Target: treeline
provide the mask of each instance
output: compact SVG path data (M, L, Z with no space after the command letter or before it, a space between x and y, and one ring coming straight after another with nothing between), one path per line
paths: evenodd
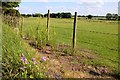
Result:
M78 15L78 17L85 17L87 19L97 18L101 20L120 20L120 16L117 15L119 14L115 14L107 13L106 16L99 16L87 15L88 16L82 15L84 16Z
M107 13L106 16L100 16L86 15L78 15L78 17L82 18L80 17L84 17L86 19L90 19L97 18L101 20L120 20L120 16L119 18L118 14L115 14ZM53 18L71 18L75 16L73 15L69 12L67 13L64 12L60 13L50 13L50 17ZM47 17L48 14L44 14L37 13L33 14L21 14L21 16L28 17L41 17L44 18L42 17Z
M70 13L66 13L62 12L64 13L51 13L50 16L52 18L72 18L72 14ZM34 13L36 14L21 14L21 16L28 17L43 17L41 18L46 17L47 17L48 14L43 14L45 15L38 13Z
M109 20L120 20L120 16L117 15L119 14L115 14L107 13L106 15L106 19Z
M41 17L45 16L39 13L34 13L36 14L21 14L21 16L26 17Z

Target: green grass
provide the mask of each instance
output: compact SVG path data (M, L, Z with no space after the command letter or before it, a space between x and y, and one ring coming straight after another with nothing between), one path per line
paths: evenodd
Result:
M92 54L97 56L98 57L92 60L86 59L80 59L87 64L91 64L101 66L105 65L109 67L109 68L113 70L116 69L117 71L118 53L118 29L117 22L115 21L109 21L91 20L78 20L77 25L77 38L76 49L86 49L90 51L91 53ZM32 59L35 55L38 56L38 53L37 55L35 54L36 52L26 43L22 39L19 34L17 35L13 28L3 23L3 24L2 28L0 25L0 36L3 36L1 37L0 37L2 41L0 41L0 45L2 45L2 62L4 67L3 71L4 75L4 77L10 78L9 77L13 78L20 77L26 78L27 77L45 77L45 76L42 72L41 68L40 67L40 59L38 59L38 65L34 65L32 61ZM49 43L53 46L56 47L57 44L66 44L71 46L72 39L73 19L50 19L50 39ZM28 38L35 42L37 41L38 45L41 46L45 46L46 43L48 43L46 39L47 32L46 31L46 23L47 19L45 18L25 18L24 21L23 32L23 36ZM20 59L23 52L25 56L29 63L29 64L26 65L22 63ZM27 67L25 70L21 71L19 71L19 68L22 66L26 66ZM66 54L68 50L65 49L64 51ZM81 54L76 52L77 56L78 55Z
M1 36L2 40L2 64L3 70L2 68L3 78L13 78L11 79L18 78L33 78L31 77L37 78L35 77L40 78L42 78L44 76L45 78L45 76L42 71L40 66L39 68L38 66L40 65L40 61L38 59L38 64L34 64L32 60L33 57L34 59L34 56L36 52L37 51L32 50L30 46L22 40L20 36L16 34L16 33L12 27L7 25L3 23L2 28L2 38ZM24 53L24 56L26 59L28 63L26 65L25 63L21 61L21 58ZM27 67L25 68L19 69L22 67Z
M102 61L98 61L98 63L100 62L104 63L102 62L106 63L107 66L117 67L118 57L117 52L118 54L118 29L117 22L115 21L109 21L91 20L78 20L77 25L77 46L78 48L87 49L91 50L91 51L97 55L102 58ZM66 44L71 45L72 39L73 20L74 19L50 19L50 39L52 43L59 44ZM38 42L41 42L41 45L43 42L47 42L46 39L46 23L47 19L45 18L25 18L24 23L23 34L29 38L33 40L35 40L36 34L37 33L36 29L38 26ZM90 32L93 31L95 32ZM97 64L97 61L96 62Z
M0 24L0 63L1 65L2 57L2 24ZM0 23L2 23L2 18L1 20L2 15L0 13Z

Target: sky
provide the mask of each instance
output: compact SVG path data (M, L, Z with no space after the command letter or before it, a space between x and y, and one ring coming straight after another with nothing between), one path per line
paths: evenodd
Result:
M74 15L75 12L78 12L78 15L87 15L91 14L92 15L97 15L95 16L99 15L104 16L108 13L118 13L118 4L119 0L22 0L18 9L19 9L20 13L25 14L41 13L43 14L47 13L48 8L50 11L50 13L65 12L70 12Z

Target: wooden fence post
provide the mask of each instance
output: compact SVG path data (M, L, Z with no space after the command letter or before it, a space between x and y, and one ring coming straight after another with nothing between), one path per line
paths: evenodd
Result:
M74 22L73 31L73 36L72 45L73 51L75 49L76 45L76 34L77 22L77 12L75 12Z
M47 21L47 41L49 41L49 29L50 17L50 10L48 10Z

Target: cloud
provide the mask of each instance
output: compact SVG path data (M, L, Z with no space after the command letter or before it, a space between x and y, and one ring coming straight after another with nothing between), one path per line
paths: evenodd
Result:
M36 2L40 2L40 4L37 4L33 3L26 5L28 4L20 4L23 5L19 7L21 7L20 12L25 13L34 13L38 12L39 14L39 12L44 14L45 13L46 13L49 8L50 10L50 12L71 12L73 15L75 11L79 13L78 14L82 15L82 14L86 15L90 14L97 15L104 15L108 12L117 13L117 1L119 0L113 0L112 1L116 1L116 3L112 3L112 2L109 4L109 1L111 1L111 0L107 1L109 0L60 0L61 1L55 0L23 0L21 1L26 1L31 2L29 1ZM67 1L71 3L59 3L60 2L67 2ZM45 2L46 3L41 3L41 2ZM57 3L53 3L56 2L57 2Z
M76 2L77 4L86 6L94 8L94 7L99 8L100 8L104 5L104 1L102 0L76 0Z
M104 1L102 0L75 0L75 2L80 4L85 3L90 3L88 4L95 3L104 3Z
M33 8L27 7L19 7L18 10L19 8L20 12L22 12L26 14L29 13L34 13L35 10Z
M22 2L49 2L49 0L22 0Z
M119 2L119 0L22 0L22 2L72 2L81 3L85 2L89 3L102 2L102 3L107 2Z

